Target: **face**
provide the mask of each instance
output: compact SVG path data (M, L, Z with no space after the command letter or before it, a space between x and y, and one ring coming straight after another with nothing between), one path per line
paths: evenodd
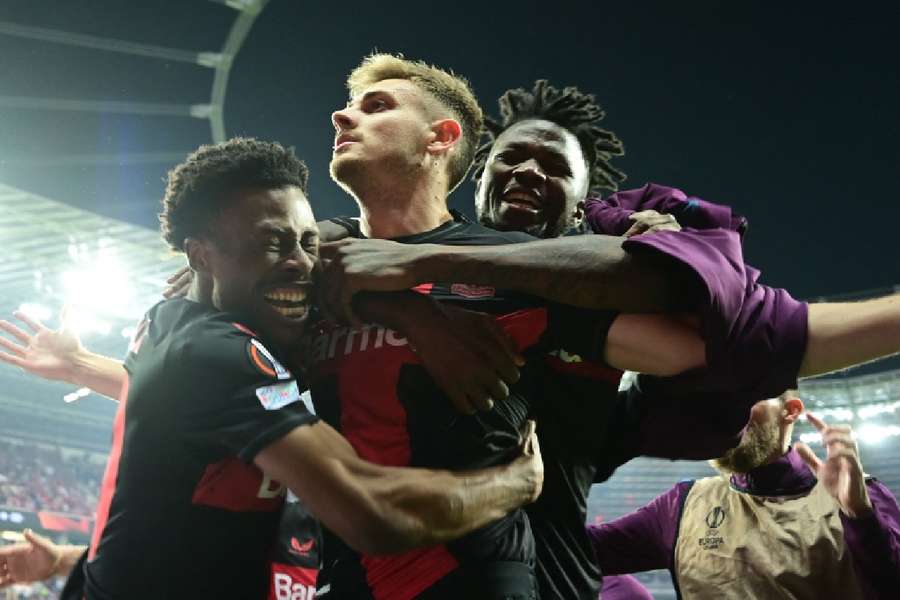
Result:
M358 185L371 182L373 178L394 178L411 174L422 166L431 132L424 93L413 83L407 80L389 79L373 84L354 97L345 108L332 114L332 120L336 130L334 148L330 168L331 177L345 189L352 192Z
M476 208L480 222L495 229L524 231L538 237L557 237L569 229L580 216L579 203L583 201L588 191L589 176L584 156L577 138L569 131L551 122L540 120L530 120L515 124L500 135L492 147L476 192Z
M313 275L318 255L318 232L311 208L303 192L297 187L289 186L272 190L252 189L236 192L233 200L216 220L211 240L205 243L208 273L212 280L213 304L221 310L241 315L268 340L283 347L290 347L303 331L313 297Z
M731 449L724 455L712 462L715 467L730 473L746 473L766 463L774 455L781 451L782 415L783 405L781 400L776 398L762 401L755 404L752 408L749 422L738 446Z

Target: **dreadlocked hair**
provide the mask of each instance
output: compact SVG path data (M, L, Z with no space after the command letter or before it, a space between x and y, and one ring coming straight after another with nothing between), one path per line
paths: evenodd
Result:
M590 176L590 191L609 190L618 191L618 184L626 179L626 174L609 164L612 157L625 155L622 141L612 132L601 128L598 124L605 116L605 112L592 95L584 93L572 86L559 89L549 84L547 80L541 79L535 82L532 91L521 88L509 89L502 94L498 101L502 120L499 122L489 117L485 117L485 134L487 141L476 150L472 178L476 183L481 177L491 149L495 141L506 129L519 122L534 119L550 121L571 132L578 140L587 163Z
M277 143L237 137L215 145L204 145L188 156L186 160L169 171L162 212L158 215L163 237L174 251L183 251L186 238L209 233L211 222L225 206L229 194L238 189L256 187L267 189L295 186L307 193L308 168L294 153L293 148L285 148Z

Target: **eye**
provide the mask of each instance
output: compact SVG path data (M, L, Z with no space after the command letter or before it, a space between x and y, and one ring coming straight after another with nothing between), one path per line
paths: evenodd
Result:
M305 252L313 256L318 256L319 248L319 238L317 234L313 233L305 233L301 240L301 246Z
M375 112L379 112L390 107L389 106L385 99L374 97L376 98L370 98L366 103L366 112L372 113Z

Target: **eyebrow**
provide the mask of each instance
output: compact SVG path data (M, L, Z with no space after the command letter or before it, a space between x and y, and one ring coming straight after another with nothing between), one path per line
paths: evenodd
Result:
M386 95L390 97L393 101L394 97L388 90L372 90L365 93L362 97L352 98L347 101L346 107L350 107L356 100L361 104L365 103L369 99L375 96Z

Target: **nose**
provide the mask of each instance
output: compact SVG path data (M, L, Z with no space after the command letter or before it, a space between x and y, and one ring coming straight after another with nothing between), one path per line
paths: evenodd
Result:
M536 187L545 183L547 178L537 161L532 158L514 167L513 175L517 182L524 186L531 187Z
M316 256L311 254L298 242L294 247L292 252L284 258L283 267L287 270L296 272L300 274L305 278L309 276L314 270L317 260Z
M339 110L333 112L331 118L334 128L339 132L344 130L353 128L356 124L350 114L349 109L346 108Z

